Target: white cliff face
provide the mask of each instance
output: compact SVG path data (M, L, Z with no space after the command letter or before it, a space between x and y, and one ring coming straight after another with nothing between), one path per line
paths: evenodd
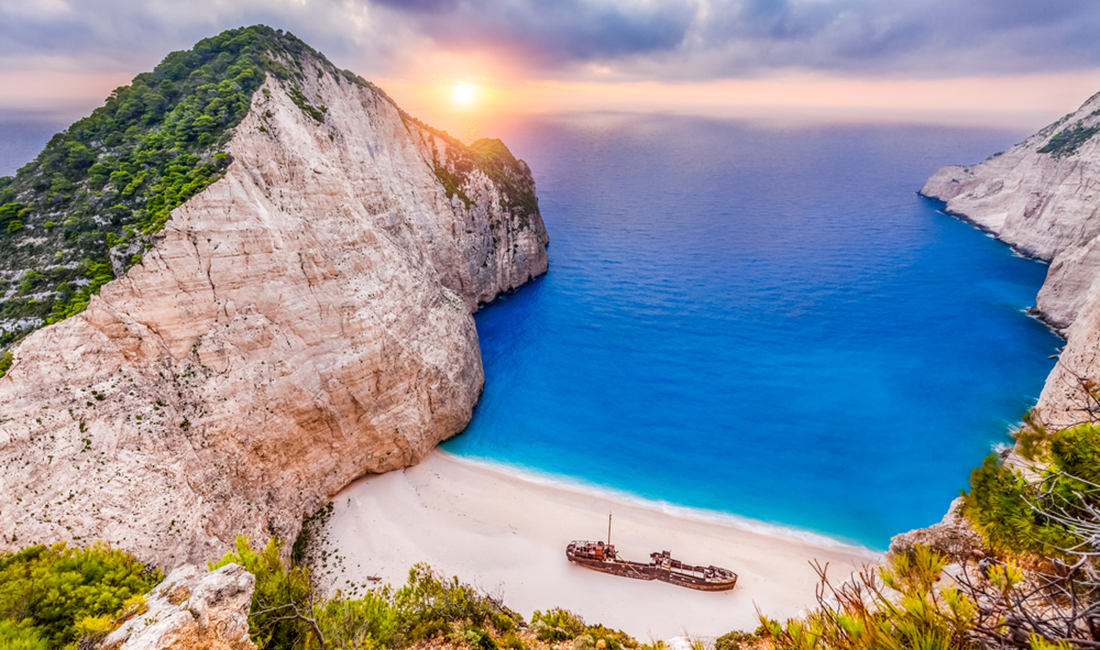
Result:
M1100 95L1093 96L1077 111L1008 150L971 167L951 166L939 170L927 183L920 193L946 201L946 211L975 223L1026 254L1051 262L1047 278L1037 298L1037 311L1066 337L1067 343L1058 364L1049 377L1038 404L1045 421L1061 427L1083 420L1080 408L1085 403L1079 378L1100 379L1100 180L1100 137L1090 137L1100 126Z
M299 88L323 121L297 105L285 84L269 77L234 136L227 175L176 210L141 264L104 288L83 313L33 333L15 349L15 362L0 385L0 548L12 549L33 542L104 540L167 568L216 558L238 534L295 539L301 521L352 480L366 473L383 472L414 464L437 443L465 428L484 382L472 309L546 271L546 233L536 207L517 204L517 187L535 195L530 171L512 158L495 180L470 163L470 150L406 118L379 90L351 82L307 58Z

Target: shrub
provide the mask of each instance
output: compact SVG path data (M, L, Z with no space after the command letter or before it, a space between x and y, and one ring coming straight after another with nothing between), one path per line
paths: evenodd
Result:
M262 551L253 551L248 538L238 537L236 543L237 549L210 566L211 570L233 563L239 564L256 577L256 584L249 619L251 639L259 646L265 648L293 648L303 638L310 638L313 631L306 621L287 616L292 608L309 613L311 609L313 590L307 568L298 566L284 567L281 557L281 544L273 537Z
M508 631L498 640L498 645L509 650L527 650L527 644L513 631Z
M3 377L11 366L13 362L13 352L5 350L7 351L0 353L0 377Z
M758 628L754 633L750 633L742 631L732 631L716 639L714 646L715 650L740 650L748 647L760 639L761 635L765 633L763 628Z
M377 594L370 592L358 599L348 599L338 592L335 596L313 610L318 625L330 647L352 650L368 650L374 648L382 648L393 642L398 625L396 611L388 600L387 593Z
M18 624L9 620L0 620L0 648L7 650L50 650L50 645L38 635L37 630L30 624Z
M464 627L457 630L452 636L452 641L456 642L469 647L475 650L497 650L497 644L485 629L475 627Z
M86 548L71 548L62 543L50 547L31 546L13 554L0 554L0 619L24 623L51 647L61 647L75 641L95 623L89 619L116 616L132 596L148 592L162 577L159 571L150 571L130 554L99 544Z
M1085 424L1052 433L1028 434L1027 449L1031 457L1047 464L1037 480L1029 481L1020 473L999 463L996 455L988 456L981 466L971 473L971 489L964 497L963 511L993 549L1009 554L1032 553L1047 556L1060 557L1077 543L1072 533L1059 519L1046 513L1056 513L1070 517L1079 515L1100 503L1100 426L1094 424Z
M849 650L874 650L889 648L933 648L941 650L968 650L973 647L970 637L977 608L974 602L952 587L934 588L947 558L923 546L917 546L913 555L897 554L888 565L881 567L878 575L868 572L861 574L859 580L833 589L824 578L824 569L818 569L824 583L819 592L819 608L803 618L792 619L782 624L762 617L763 632L777 647L793 650L823 650L829 648L843 648ZM900 593L896 596L885 591L883 586Z
M457 577L447 580L438 575L426 565L418 564L410 570L408 581L394 596L394 603L398 611L401 622L401 635L406 643L413 643L440 633L447 634L461 621L480 628L490 625L498 631L505 632L513 629L522 622L522 617L485 595L479 593L471 586L461 583Z
M582 634L588 629L582 618L568 610L561 608L553 608L544 613L537 610L532 614L531 627L540 641L555 642L570 640Z

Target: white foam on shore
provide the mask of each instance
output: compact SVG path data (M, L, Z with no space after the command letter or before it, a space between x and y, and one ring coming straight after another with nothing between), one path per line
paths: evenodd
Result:
M876 553L881 551L864 545L851 543L819 533L795 527L776 524L728 513L649 499L627 492L589 482L582 479L551 474L530 467L513 465L488 459L464 456L437 449L434 453L438 453L453 461L477 467L483 471L495 472L534 485L607 500L682 519L688 519L704 523L724 525L760 535L792 537L816 546Z

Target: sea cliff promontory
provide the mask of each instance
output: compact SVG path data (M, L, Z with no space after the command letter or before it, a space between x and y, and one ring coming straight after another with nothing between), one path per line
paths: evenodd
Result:
M1011 148L972 166L944 166L929 179L920 194L946 202L945 212L971 222L1014 247L1018 252L1050 263L1048 275L1038 295L1035 313L1065 337L1067 343L1038 400L1042 421L1059 428L1090 419L1082 410L1092 402L1083 391L1082 379L1096 379L1100 371L1100 137L1100 94L1092 96L1078 109Z
M413 465L441 440L460 432L468 422L484 381L472 315L478 306L546 271L548 238L537 206L532 172L496 139L465 144L406 115L382 90L333 65L289 34L256 26L227 33L194 49L211 62L250 46L266 66L219 142L198 135L195 161L211 160L210 184L171 211L155 196L131 211L125 202L158 163L138 157L97 180L94 170L124 145L89 136L87 177L7 179L4 187L17 187L4 245L21 254L26 266L4 270L9 301L83 264L69 248L49 249L51 242L108 242L112 266L98 294L79 280L28 297L74 306L17 323L31 333L9 348L12 363L0 380L0 550L34 543L103 540L166 568L220 557L238 535L295 539L302 521L356 477ZM75 191L97 186L120 204L89 211L87 233L50 209ZM145 86L164 89L210 69L178 70L155 70ZM212 100L190 126L204 129L226 110ZM208 92L240 92L240 83L214 78ZM160 138L181 108L146 130ZM137 220L112 241L109 228L130 215ZM165 196L165 180L148 195ZM40 178L53 162L38 160Z

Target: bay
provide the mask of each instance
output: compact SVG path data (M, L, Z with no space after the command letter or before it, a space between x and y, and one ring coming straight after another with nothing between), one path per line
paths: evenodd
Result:
M1010 444L1009 428L1037 398L1061 340L1026 314L1045 276L1046 265L1020 257L991 237L937 211L943 206L916 194L928 176L945 163L973 163L1022 139L1025 134L991 129L898 125L773 125L665 115L588 114L530 118L498 125L499 136L534 169L543 215L551 237L549 274L482 309L476 316L486 374L486 389L465 432L443 445L451 452L610 488L651 499L791 526L882 549L894 534L936 522L967 483L969 473L996 445Z

